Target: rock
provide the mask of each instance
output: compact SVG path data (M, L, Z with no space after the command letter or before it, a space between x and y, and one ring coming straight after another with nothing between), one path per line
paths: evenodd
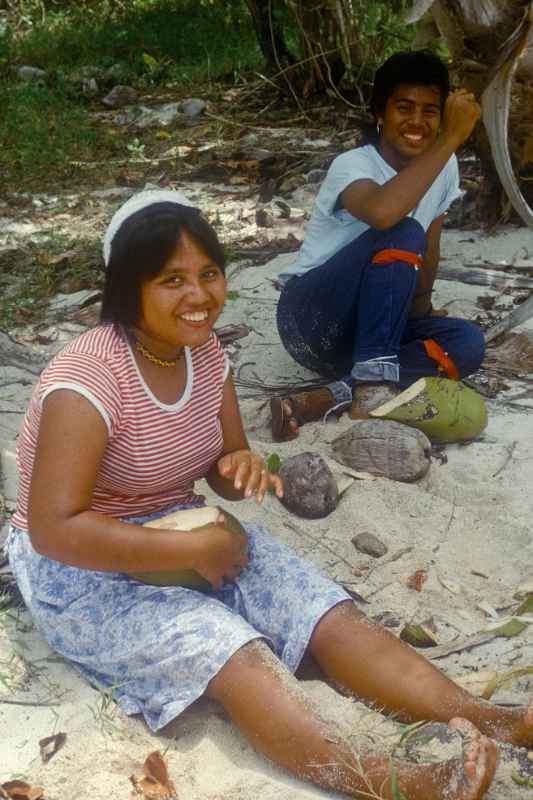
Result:
M351 540L356 549L361 553L372 556L374 558L379 558L388 552L388 547L376 536L367 532L363 532L356 535Z
M282 502L289 510L301 517L312 519L325 517L335 509L339 501L338 487L331 471L323 459L317 454L310 452L304 452L292 457L284 459L279 473L282 479L284 487L284 495Z
M312 184L317 184L322 182L327 174L326 170L318 169L312 169L307 173L305 177L307 183Z
M131 74L131 72L126 64L117 62L106 69L103 76L104 83L125 83L127 76Z
M71 293L59 293L52 297L49 304L49 309L52 314L73 312L77 312L94 298L100 298L100 292L93 289L84 289Z
M17 69L17 74L20 79L26 81L36 81L44 79L47 77L47 72L41 69L35 67L27 66L22 66Z
M99 90L98 84L95 78L84 78L81 83L82 92L85 96L92 97L96 96L98 94Z
M137 99L137 92L133 87L125 85L117 84L102 100L103 104L110 108L116 108L135 103Z
M431 461L431 445L427 436L418 430L399 423L383 420L363 420L355 422L348 431L331 443L337 460L357 471L365 472L403 482L413 482L424 476L429 469Z
M155 126L160 127L166 127L175 122L179 115L179 103L169 103L156 107L149 108L144 106L140 106L136 109L131 109L136 111L135 127L143 129Z
M242 145L253 146L257 145L259 141L258 135L252 132L247 134L240 139Z
M190 118L194 118L199 116L203 113L207 106L206 102L200 99L194 98L189 98L189 99L182 101L178 109L186 116Z
M290 219L291 215L291 206L285 201L279 197L274 197L272 201L273 210L276 215L277 216L283 219Z
M274 224L274 219L272 214L264 208L257 208L255 215L255 220L258 227L268 228L272 228Z

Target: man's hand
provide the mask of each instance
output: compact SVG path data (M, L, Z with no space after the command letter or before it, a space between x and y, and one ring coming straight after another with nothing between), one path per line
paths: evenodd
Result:
M220 459L217 464L219 474L224 478L233 480L233 485L235 489L244 491L244 496L248 498L255 494L257 502L261 503L268 488L274 489L278 498L283 497L283 489L280 477L269 472L262 458L257 454L249 450L238 450L227 454Z
M468 139L481 116L481 108L474 95L474 94L465 89L460 89L451 93L447 98L444 109L442 123L442 135L454 139L458 147Z

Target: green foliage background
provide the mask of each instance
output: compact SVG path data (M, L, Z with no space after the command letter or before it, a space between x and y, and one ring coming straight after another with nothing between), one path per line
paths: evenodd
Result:
M124 155L125 144L94 124L89 111L101 109L102 90L118 82L132 85L141 91L155 92L171 84L175 90L192 92L195 85L222 81L239 84L263 69L263 59L246 0L83 0L79 2L64 0L6 0L7 6L0 9L0 101L3 113L0 119L0 171L8 184L32 181L41 182L53 174L70 173L74 162L88 160L97 153L106 159ZM413 33L399 21L406 0L382 0L368 3L361 0L352 0L359 34L366 54L364 70L369 75L377 62L395 50L408 45ZM287 0L273 0L273 11L295 60L299 59L299 40ZM42 80L25 84L18 79L16 71L21 64L44 69L48 75ZM82 75L97 78L100 96L94 99L83 94L80 81L73 78ZM113 80L105 74L111 67L114 71Z

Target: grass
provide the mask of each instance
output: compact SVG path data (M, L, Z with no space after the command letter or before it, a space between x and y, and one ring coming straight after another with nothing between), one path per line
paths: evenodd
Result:
M82 176L78 162L99 160L104 163L113 159L131 156L130 132L113 129L111 119L104 123L92 112L102 111L101 98L116 83L132 84L141 92L155 93L171 83L181 94L192 91L198 81L209 84L222 78L237 82L243 72L259 65L261 57L254 35L250 16L244 12L240 0L216 3L205 0L134 0L120 5L101 0L45 6L35 0L19 0L20 12L16 17L0 16L0 172L5 189L43 189L54 183L79 182ZM46 78L27 84L17 78L16 67L30 65L47 71ZM82 90L82 77L95 77L99 91L95 97L85 96Z
M124 77L164 78L173 77L186 81L226 75L234 69L249 67L258 63L259 53L249 16L237 0L222 3L202 2L198 0L132 0L113 10L105 0L99 2L72 4L58 8L35 20L24 36L15 38L10 33L10 48L19 63L28 63L46 70L70 71L88 65L103 68L118 64L124 68ZM209 65L211 75L205 75Z
M8 250L4 259L0 258L0 288L3 292L3 300L0 310L0 329L8 330L19 324L37 324L45 319L51 297L62 290L67 293L87 288L96 289L103 284L103 273L101 267L101 247L98 241L71 240L67 235L50 234L37 242L32 238L23 250L17 251L17 262L13 264L13 254ZM13 274L21 276L21 280L13 280Z

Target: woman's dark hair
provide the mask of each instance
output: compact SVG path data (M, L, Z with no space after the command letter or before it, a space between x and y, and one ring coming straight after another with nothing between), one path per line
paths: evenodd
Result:
M440 90L442 109L450 91L450 83L448 70L445 64L434 54L428 50L417 50L415 51L402 51L391 56L375 73L371 102L371 110L375 119L384 111L389 98L399 84L405 84L429 86L437 86Z
M138 322L141 312L141 286L159 274L178 245L184 230L225 273L225 258L224 251L214 230L195 208L184 206L171 202L162 202L153 204L136 212L126 219L113 237L109 261L107 266L100 319L104 322L134 326Z

